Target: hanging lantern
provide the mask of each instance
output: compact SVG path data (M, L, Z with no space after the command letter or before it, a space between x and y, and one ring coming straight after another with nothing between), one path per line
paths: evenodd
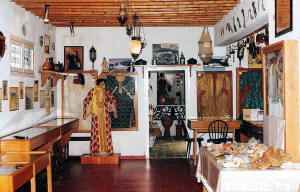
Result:
M92 62L92 67L94 71L94 63L96 59L96 49L92 46L89 51L90 53L90 59Z
M208 27L204 27L200 40L199 39L198 44L199 48L198 55L203 62L208 63L213 55L212 45L212 41L208 30Z
M125 6L124 4L121 4L120 9L119 15L118 19L122 27L126 22L127 20L127 15L126 11Z
M133 37L131 41L130 50L132 56L135 61L139 56L141 52L142 46L142 44L140 38L135 38Z
M49 9L49 5L47 4L46 3L45 8L44 15L45 13L44 22L45 24L49 23L49 17L48 19Z

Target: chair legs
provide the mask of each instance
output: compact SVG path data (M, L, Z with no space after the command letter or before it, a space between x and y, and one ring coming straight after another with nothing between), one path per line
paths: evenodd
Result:
M189 159L190 155L191 142L189 141L188 140L187 147L187 161Z
M198 142L199 149L200 149L202 145L201 142L202 141L199 142L198 140L197 144Z

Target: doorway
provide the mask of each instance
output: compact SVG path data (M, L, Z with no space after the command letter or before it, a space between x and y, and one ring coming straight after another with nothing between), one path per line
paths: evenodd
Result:
M185 108L186 104L185 100L186 96L185 91L185 70L163 70L161 71L149 71L149 104L150 124L149 122L150 130L150 142L149 144L150 158L182 158L186 156L186 143L183 135L182 134L181 120L185 120L186 112Z

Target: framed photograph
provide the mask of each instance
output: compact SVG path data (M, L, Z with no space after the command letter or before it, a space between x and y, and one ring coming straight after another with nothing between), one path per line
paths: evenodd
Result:
M275 0L275 37L277 37L293 30L293 18L292 20L293 13L292 4L293 0Z
M9 90L9 111L14 111L19 109L19 91L18 87L10 87Z
M137 85L137 73L107 73L106 76L105 88L109 90L115 97L117 101L117 110L118 118L114 118L114 112L110 112L111 122L111 127L113 131L134 131L138 130L138 108Z
M174 43L164 43L160 44L152 44L153 58L154 62L155 60L156 65L174 65L179 64L179 45Z
M131 58L110 58L109 61L109 72L115 72L113 73L120 72L127 72L128 67L129 67L132 61Z
M2 88L0 88L0 112L2 112Z
M54 107L55 105L55 92L53 91L52 90L50 95L51 103L51 107Z
M33 101L34 97L33 93L34 95L34 91L33 87L25 87L25 110L32 109L33 109Z
M38 101L39 91L39 81L38 80L34 80L34 102L37 102Z
M39 98L40 104L40 108L46 107L45 106L45 90L40 90L40 94Z
M83 70L84 52L84 47L82 46L64 46L64 62L65 70Z
M20 99L24 99L24 82L19 82L19 95Z
M2 90L3 88L2 92L3 90L2 99L4 100L8 100L8 81L4 80L2 82Z
M46 35L44 37L44 52L49 54L50 48L50 36Z

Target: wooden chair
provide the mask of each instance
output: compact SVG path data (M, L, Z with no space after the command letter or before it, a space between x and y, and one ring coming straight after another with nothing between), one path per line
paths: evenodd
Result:
M185 124L183 120L181 120L181 123L185 139L187 142L187 160L189 159L190 155L190 153L191 143L194 142L194 138L190 138ZM199 148L203 145L201 143L203 140L203 138L199 137L201 138L197 138L197 140Z
M231 139L227 138L228 130L228 126L226 122L222 120L215 120L211 122L208 127L209 134L209 138L211 138L206 141L208 142L212 142L216 144L220 144L222 142L226 143L226 141L231 141L229 140Z

